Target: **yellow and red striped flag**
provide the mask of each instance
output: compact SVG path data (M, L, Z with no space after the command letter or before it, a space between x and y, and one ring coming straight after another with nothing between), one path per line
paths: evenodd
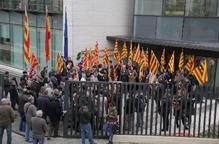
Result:
M132 46L132 42L130 42L130 46L129 57L128 58L129 64L132 64L133 56Z
M133 60L134 61L140 65L141 59L140 45L139 43L138 46L136 50L134 55Z
M32 51L31 64L31 69L35 69L38 65L39 67L39 63L34 53Z
M178 67L180 71L181 71L184 65L184 50L182 49L180 56Z
M116 71L116 67L114 65L113 71L114 81L117 81L118 79L118 77Z
M87 48L84 52L83 62L83 66L86 71L89 67L88 60L88 55Z
M149 65L149 51L147 47L145 54L145 68L148 69Z
M174 50L168 64L169 68L169 71L172 73L174 73L175 70L174 66L175 62L175 52Z
M30 53L30 37L29 26L29 22L26 8L25 6L25 17L24 21L25 19L24 24L24 60L26 65L30 63L30 58L31 60Z
M63 70L63 66L64 64L63 59L59 53L57 55L57 68L56 69L58 73L61 73Z
M113 54L114 52L114 60L118 63L120 63L120 54L118 48L118 41L116 39L115 43L114 48Z
M109 49L107 48L105 48L104 51L103 64L105 65L109 65L110 61L109 56Z
M161 72L164 72L166 63L165 60L165 49L164 47L161 57L161 64L160 68Z
M89 53L89 68L92 68L93 66L93 57L92 48L90 48Z
M189 72L191 75L192 73L194 68L195 62L195 56L193 56L195 55L191 56L185 67Z
M143 71L145 67L145 63L146 65L145 60L145 53L142 47L141 55L140 68L139 73L139 77L141 81L143 76Z
M100 61L99 60L99 43L96 41L95 49L94 54L94 65L99 65Z
M159 62L156 57L153 51L151 49L150 63L150 72L155 75L157 72L159 68L159 64L160 66Z
M122 50L121 59L122 60L128 57L128 52L126 42L124 42Z
M51 41L50 43L51 39L51 34L50 23L50 19L48 15L48 9L46 5L46 25L45 40L45 55L46 63L47 63L49 59L50 61L51 53Z
M193 74L196 78L200 85L202 85L206 83L207 81L208 83L208 79L207 64L207 60L203 60L200 65L201 66L197 66L193 71Z

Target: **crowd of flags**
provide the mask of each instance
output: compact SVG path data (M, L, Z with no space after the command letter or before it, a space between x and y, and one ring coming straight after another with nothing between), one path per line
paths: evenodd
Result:
M166 52L165 47L162 51L162 55L161 53L160 61L157 57L153 50L150 50L150 52L148 48L145 49L140 47L140 43L136 46L138 47L133 49L133 45L131 41L130 46L129 50L128 51L126 42L124 42L121 49L121 54L118 42L116 39L114 46L113 53L113 58L114 62L118 65L123 65L126 61L129 65L130 64L136 63L139 67L139 78L142 79L144 70L148 69L149 70L151 74L156 75L158 71L163 72L167 69L172 73L176 72L176 69L179 73L180 72L185 69L192 75L196 78L200 85L202 85L208 82L207 61L206 59L202 60L199 65L196 63L194 55L189 56L187 63L185 63L185 59L184 50L181 51L178 64L178 68L175 68L176 64L175 57L175 51L172 52L167 64L166 56ZM85 70L92 69L93 66L96 65L100 64L99 55L99 43L97 42L94 50L90 49L89 51L85 50L83 55L84 55L83 59L82 60L83 66ZM105 48L104 51L102 64L105 65L109 66L110 64L110 59L109 48Z
M206 59L201 61L199 65L195 67L196 60L194 55L190 56L188 61L189 62L185 63L185 58L183 49L182 49L179 60L178 67L179 68L175 68L175 51L173 51L170 58L168 63L166 63L166 59L165 53L166 55L165 47L163 50L160 59L160 63L152 49L149 53L149 48L146 48L146 51L140 47L140 44L137 45L137 48L133 48L132 42L130 42L130 47L128 51L126 42L124 42L120 53L119 45L117 39L114 44L113 55L113 59L117 65L122 65L126 62L132 65L133 61L134 62L139 65L139 76L140 80L143 76L144 69L149 69L150 73L154 74L155 76L159 69L163 72L168 68L171 73L174 73L176 70L181 71L185 69L192 75L196 78L200 85L202 85L207 82L208 82L207 61ZM28 16L26 8L25 7L24 30L24 59L26 66L30 64L30 69L36 69L40 65L38 60L34 53L35 52L31 52L29 25ZM83 53L82 65L85 69L89 69L96 65L100 65L99 52L99 44L100 43L96 42L95 49L90 48L89 50L86 49ZM46 12L45 17L46 21L45 40L45 58L47 64L51 58L51 37L50 18L48 14L48 10L46 6ZM65 18L64 41L64 58L67 58L68 54L68 43L67 18L67 14L65 11ZM102 65L110 65L110 57L109 48L105 48L103 58ZM58 72L62 72L63 70L64 63L63 59L59 53L57 55L57 68L56 68ZM150 53L150 57L149 56Z

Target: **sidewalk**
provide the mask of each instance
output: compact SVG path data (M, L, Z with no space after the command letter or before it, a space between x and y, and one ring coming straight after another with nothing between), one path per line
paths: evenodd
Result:
M47 139L44 140L46 140L45 143L46 144L80 144L80 139L74 139L58 138L51 138L51 140L47 141ZM12 144L30 144L26 142L25 143L24 137L20 135L13 133L12 136ZM100 139L94 141L98 144L106 144L107 142L107 140L98 140ZM3 141L3 144L6 144L7 143L6 132L5 130ZM86 144L90 143L87 140Z

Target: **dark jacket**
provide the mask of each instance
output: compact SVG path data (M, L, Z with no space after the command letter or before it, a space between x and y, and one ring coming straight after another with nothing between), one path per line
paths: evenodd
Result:
M62 110L61 103L57 98L53 98L49 101L48 106L48 115L51 121L54 122L60 121L60 118L62 114Z
M50 100L48 96L39 96L37 100L37 104L38 106L37 107L38 109L43 111L43 116L45 119L48 114L48 105Z
M82 106L81 108L80 106L79 113L79 120L80 124L86 124L90 123L91 118L91 114L87 106Z
M20 96L18 102L18 109L19 113L24 113L24 107L25 103L29 102L28 101L28 95L27 94L23 92Z
M4 76L4 89L5 91L9 91L10 85L9 77L8 76Z
M14 122L15 117L13 109L8 105L0 105L0 126L7 126Z
M32 117L31 119L31 123L30 128L32 131L33 138L44 138L47 130L47 126L46 122L43 118L39 117Z

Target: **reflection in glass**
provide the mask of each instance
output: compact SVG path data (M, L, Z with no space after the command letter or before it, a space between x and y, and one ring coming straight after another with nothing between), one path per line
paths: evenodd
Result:
M184 10L185 4L185 0L167 0L165 1L164 10L164 15L169 16L184 16Z
M186 0L186 16L216 16L217 14L217 1L219 0Z
M135 0L135 15L162 15L162 0Z

